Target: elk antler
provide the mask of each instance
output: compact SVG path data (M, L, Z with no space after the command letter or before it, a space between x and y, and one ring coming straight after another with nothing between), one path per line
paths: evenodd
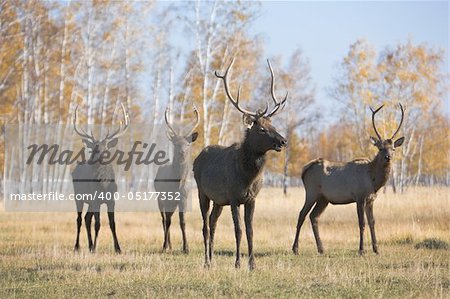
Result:
M187 137L191 135L197 127L200 121L199 113L197 108L194 103L193 105L194 111L194 112L196 116L196 120L195 124L191 130L190 130L188 134L184 135Z
M382 138L377 129L375 123L375 115L378 111L382 109L384 105L381 105L378 109L374 110L373 111L372 107L369 107L372 112L372 122L374 130L379 140L382 140Z
M229 89L228 80L227 81L229 71L232 67L234 63L234 58L233 58L230 64L227 68L224 74L225 75L219 75L217 71L215 71L215 76L223 80L225 91L228 98L236 109L241 112L241 113L246 114L255 118L259 118L265 116L268 110L268 105L266 102L266 106L264 110L255 112L252 112L243 108L239 106L240 93L241 87L238 88L237 97L235 100L233 96L232 96Z
M175 135L181 135L174 130L170 124L169 119L170 108L168 107L167 106L165 113L165 122L170 132ZM199 113L197 107L193 103L194 112L196 116L196 120L195 124L192 129L188 133L184 135L186 137L192 134L197 127L200 121L200 118Z
M91 133L90 135L82 128L78 129L77 124L76 126L77 118L78 105L77 105L74 112L74 116L73 121L74 129L77 134L83 138L86 138L91 140L95 140L95 138L91 129Z
M119 126L119 128L110 135L108 130L106 137L101 141L104 141L110 139L116 138L123 135L127 130L129 126L129 116L123 104L124 103L121 103L122 113L123 111L124 122L120 121ZM122 128L123 123L125 123L125 126Z
M288 92L287 92L285 97L281 102L279 101L278 100L275 94L274 87L274 82L275 78L273 70L269 59L267 59L267 60L271 75L271 94L275 105L271 112L266 115L266 117L271 117L282 111L286 103L288 95ZM281 107L281 111L280 109Z
M165 122L169 130L172 134L176 135L176 132L175 131L170 124L169 119L170 108L168 106L165 111Z
M401 111L401 120L399 125L397 129L393 135L392 135L391 139L395 139L394 138L399 131L402 125L404 117L404 109L401 103L399 103L399 104Z

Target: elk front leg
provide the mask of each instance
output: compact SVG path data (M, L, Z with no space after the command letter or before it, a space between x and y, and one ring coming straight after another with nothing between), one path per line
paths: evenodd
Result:
M113 238L115 250L116 253L120 255L121 251L116 233L115 219L114 214L114 207L110 208L108 205L108 215L109 223Z
M163 216L164 236L164 240L162 252L166 252L169 248L169 250L171 249L170 234L170 229L172 213L170 212L162 212Z
M209 252L208 254L209 248L209 215L210 201L199 189L199 202L203 220L203 237L204 241L205 261L205 267L210 267Z
M91 212L91 208L89 206L89 208L85 215L85 224L87 232L88 243L89 249L92 253L93 250L93 244L91 232L91 221L93 216L93 212Z
M76 213L78 214L77 218L77 233L76 242L74 248L75 251L78 251L79 249L79 238L81 229L82 221L82 212L80 211Z
M364 236L365 224L364 213L365 201L358 201L357 204L357 211L358 219L360 234L360 238L359 253L360 255L364 255Z
M293 245L292 250L295 255L298 255L298 248L299 236L301 228L307 215L310 211L316 201L316 195L307 192L305 202L303 207L299 213L296 232Z
M255 204L254 200L244 205L246 206L245 207L245 219L246 233L248 245L249 265L250 272L256 268L254 256L253 249L253 228L252 224L255 205Z
M376 240L375 229L375 221L373 213L373 203L369 203L371 204L367 204L365 208L366 209L366 213L367 219L369 225L371 236L372 242L372 246L374 253L378 254L377 239Z
M214 237L217 223L219 216L220 216L224 206L220 206L214 203L213 208L210 217L210 234L209 253L210 261L212 261L212 259L214 252Z
M189 252L189 248L186 235L185 226L186 228L185 217L185 213L183 212L179 212L180 228L181 228L183 244L183 253L188 254Z
M235 230L236 246L236 259L235 266L236 268L240 268L240 245L242 234L242 232L240 222L240 215L239 206L237 205L231 205L232 219L233 217L234 226Z
M95 234L93 247L93 251L95 251L97 243L98 234L100 227L100 212L98 211L99 212L94 212L95 225L94 226L95 230Z

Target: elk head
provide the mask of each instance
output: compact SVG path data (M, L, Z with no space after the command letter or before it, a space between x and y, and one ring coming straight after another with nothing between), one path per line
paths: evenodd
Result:
M91 154L90 159L94 161L99 161L102 157L107 158L101 153L108 152L112 148L116 146L118 142L118 137L124 134L128 128L129 124L129 116L122 103L122 106L121 104L124 120L120 121L119 128L110 134L109 129L106 136L102 139L97 139L93 134L92 129L89 135L83 128L78 128L76 123L77 119L77 115L78 105L76 106L73 121L74 129L77 134L81 137L84 144L89 149Z
M395 137L399 131L403 122L404 116L404 111L403 106L399 103L401 111L401 118L400 123L397 129L391 138L385 139L382 138L377 129L375 123L375 114L382 109L384 105L380 106L378 109L374 110L370 107L372 114L372 124L375 132L377 136L377 138L371 136L370 138L373 145L377 147L379 151L378 155L384 158L385 162L389 162L393 157L396 148L401 146L404 141L404 137L401 137L394 141L393 141Z
M277 132L276 128L271 123L271 117L282 111L287 101L288 92L282 101L278 100L275 94L274 87L274 73L269 60L267 60L271 76L271 94L274 105L270 110L267 102L264 110L259 109L255 112L250 111L243 108L239 105L241 87L238 88L236 99L232 96L228 83L228 74L234 62L234 57L223 75L219 75L217 71L215 73L216 77L223 80L226 95L236 109L243 114L243 120L248 129L247 130L246 140L252 145L254 149L260 153L264 153L270 150L281 151L287 144L287 140Z
M187 152L188 154L189 148L191 143L195 142L198 136L198 132L194 132L198 125L200 120L199 113L195 105L193 105L194 111L196 117L196 121L194 125L191 130L187 133L182 134L181 130L177 132L173 128L169 121L169 117L170 109L169 107L166 108L165 115L165 122L168 130L167 135L169 139L174 145L175 154L179 154L179 156L183 161L186 157Z

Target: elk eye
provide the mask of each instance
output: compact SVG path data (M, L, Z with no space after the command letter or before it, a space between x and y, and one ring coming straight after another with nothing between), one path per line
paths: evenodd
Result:
M266 131L265 128L261 127L260 130L261 132L265 132Z

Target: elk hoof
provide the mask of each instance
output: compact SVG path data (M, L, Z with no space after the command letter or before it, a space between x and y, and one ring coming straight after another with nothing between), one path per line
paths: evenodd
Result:
M235 268L238 269L240 268L240 260L236 260L235 264Z
M75 245L74 248L74 252L78 252L79 250L79 245Z
M121 254L122 252L120 248L116 248L115 251L116 254Z
M204 268L210 269L209 268L211 267L211 263L209 261L205 261Z
M250 261L249 264L249 270L252 271L256 269L256 265L254 261Z
M183 248L183 253L185 254L189 254L189 249L187 246Z
M379 252L377 248L374 248L373 251L376 255L379 255Z
M298 255L298 247L297 246L293 246L292 250L294 254L294 255Z
M365 255L365 251L363 250L359 250L359 254L360 256L364 256Z
M319 255L323 255L324 254L324 250L322 248L318 249L318 251Z

